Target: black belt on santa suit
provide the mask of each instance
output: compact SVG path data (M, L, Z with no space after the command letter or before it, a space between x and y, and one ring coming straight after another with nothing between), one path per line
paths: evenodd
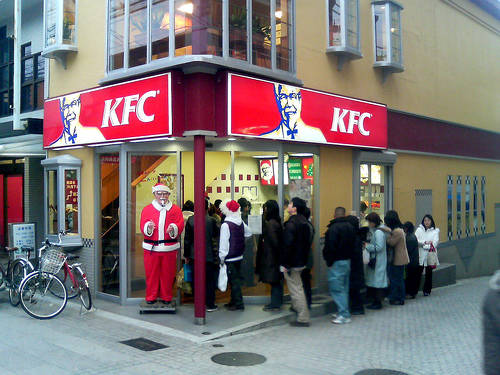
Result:
M159 240L154 240L144 239L144 242L152 245L157 246L161 244L173 244L178 242L178 240L177 239Z

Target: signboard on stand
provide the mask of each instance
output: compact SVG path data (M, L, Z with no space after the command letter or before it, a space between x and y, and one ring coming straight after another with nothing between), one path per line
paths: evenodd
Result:
M21 258L26 259L27 255L20 250L23 246L35 249L36 227L35 223L8 223L9 247L16 247L19 249L14 252L14 259L18 259ZM34 250L31 255L31 256L35 258L36 254Z

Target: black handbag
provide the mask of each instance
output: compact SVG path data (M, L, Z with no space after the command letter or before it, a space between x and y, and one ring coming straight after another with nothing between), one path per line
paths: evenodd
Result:
M376 263L376 253L374 252L375 253L370 253L370 259L368 264L368 268L369 267L373 269L375 269Z

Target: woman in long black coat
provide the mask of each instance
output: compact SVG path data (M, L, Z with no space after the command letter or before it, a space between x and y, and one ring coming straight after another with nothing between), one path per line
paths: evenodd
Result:
M271 284L271 301L269 305L264 306L264 311L277 311L281 309L283 297L283 286L282 275L279 269L280 263L279 257L283 231L279 212L280 212L278 204L275 200L268 200L263 207L263 224L262 233L259 238L259 242L258 247L256 263L256 272L259 276L259 281Z

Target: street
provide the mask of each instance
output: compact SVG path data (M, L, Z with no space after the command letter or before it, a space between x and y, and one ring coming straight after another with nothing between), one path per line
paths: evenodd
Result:
M366 369L389 369L412 375L432 375L436 374L471 375L481 374L481 327L480 306L487 287L488 277L458 281L457 285L435 289L430 297L408 301L404 307L387 307L381 311L369 312L363 317L354 317L351 324L335 327L327 316L314 319L310 328L292 328L287 325L269 328L214 341L197 343L145 329L127 319L121 320L119 316L109 319L100 315L99 311L80 315L77 305L69 306L58 318L48 321L39 321L29 317L21 309L9 306L5 291L1 293L0 352L2 374L48 374L52 375L74 373L82 375L101 374L282 374L322 374L351 375ZM211 362L211 356L224 352L250 352L263 355L267 358L263 364L246 367L228 367ZM169 347L147 352L124 345L120 341L143 337Z

